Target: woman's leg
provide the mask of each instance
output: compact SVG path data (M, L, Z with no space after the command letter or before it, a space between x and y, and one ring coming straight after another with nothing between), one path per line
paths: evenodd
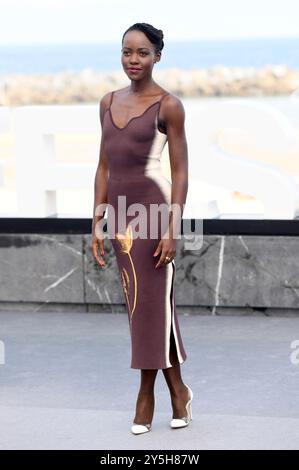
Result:
M170 360L172 367L162 370L170 392L173 411L173 415L172 418L181 418L187 416L186 410L186 406L188 399L188 389L184 383L181 376L180 364L177 355L176 347L172 329L171 330L170 355Z
M155 380L157 375L158 369L141 369L141 383L136 405L136 412L134 420L135 424L147 424L152 422L153 415L155 402L154 395L154 388Z

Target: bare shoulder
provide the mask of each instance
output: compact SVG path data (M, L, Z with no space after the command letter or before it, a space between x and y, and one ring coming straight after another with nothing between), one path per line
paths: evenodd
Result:
M105 93L100 100L99 107L99 114L102 125L103 123L104 116L109 107L110 103L112 94L112 91Z
M184 113L184 107L182 102L178 97L173 94L169 92L166 93L168 93L163 100L163 107L166 112L170 114L173 113Z
M130 85L127 86L119 89L114 90L114 93L119 93L127 91L130 89Z
M100 101L100 108L103 110L107 109L109 105L112 93L112 91L110 91L103 95Z
M121 89L112 90L103 95L100 101L100 106L104 108L104 110L108 108L111 100L112 93L117 94L118 94L127 90L128 90L129 86L125 86L127 87L119 88Z
M174 125L175 126L184 126L185 116L185 112L183 104L181 100L176 96L169 92L164 98L161 104L160 117L162 122L164 122L166 126Z

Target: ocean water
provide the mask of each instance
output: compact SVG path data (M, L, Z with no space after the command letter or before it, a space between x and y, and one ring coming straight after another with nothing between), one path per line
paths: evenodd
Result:
M283 38L228 40L209 40L177 42L167 41L162 53L161 62L156 64L156 70L175 67L186 69L219 66L262 67L266 65L276 65L284 64L292 68L299 68L299 37L294 38ZM93 44L68 44L46 45L0 45L0 75L13 74L54 73L66 70L77 72L86 68L90 68L96 71L113 71L122 69L121 62L121 44L107 43Z

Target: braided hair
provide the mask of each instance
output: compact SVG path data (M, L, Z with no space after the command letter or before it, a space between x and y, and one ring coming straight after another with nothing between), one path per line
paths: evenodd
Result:
M156 53L161 52L164 46L163 37L164 37L163 32L161 29L157 29L150 24L146 23L135 23L127 29L124 33L122 37L122 44L126 33L133 30L137 30L142 32L146 35L149 40L155 47L155 51Z

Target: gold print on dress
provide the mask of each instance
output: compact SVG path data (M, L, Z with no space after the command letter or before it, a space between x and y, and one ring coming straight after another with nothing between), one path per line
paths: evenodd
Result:
M130 224L129 224L126 230L125 234L120 233L116 233L115 237L119 242L121 246L121 252L128 255L132 268L133 275L134 281L134 300L132 310L129 300L129 277L127 272L124 267L121 274L122 276L122 283L123 287L126 297L129 309L130 317L131 321L136 306L137 296L137 279L135 269L132 258L130 253L133 243L132 228Z
M126 272L125 268L123 268L121 273L122 283L123 288L125 295L128 306L129 304L129 296L128 298L129 292L129 284L127 282L127 278L124 274L124 272Z
M125 274L127 285L128 283L128 288L130 287L130 283L129 276L125 268L123 268L124 276Z

